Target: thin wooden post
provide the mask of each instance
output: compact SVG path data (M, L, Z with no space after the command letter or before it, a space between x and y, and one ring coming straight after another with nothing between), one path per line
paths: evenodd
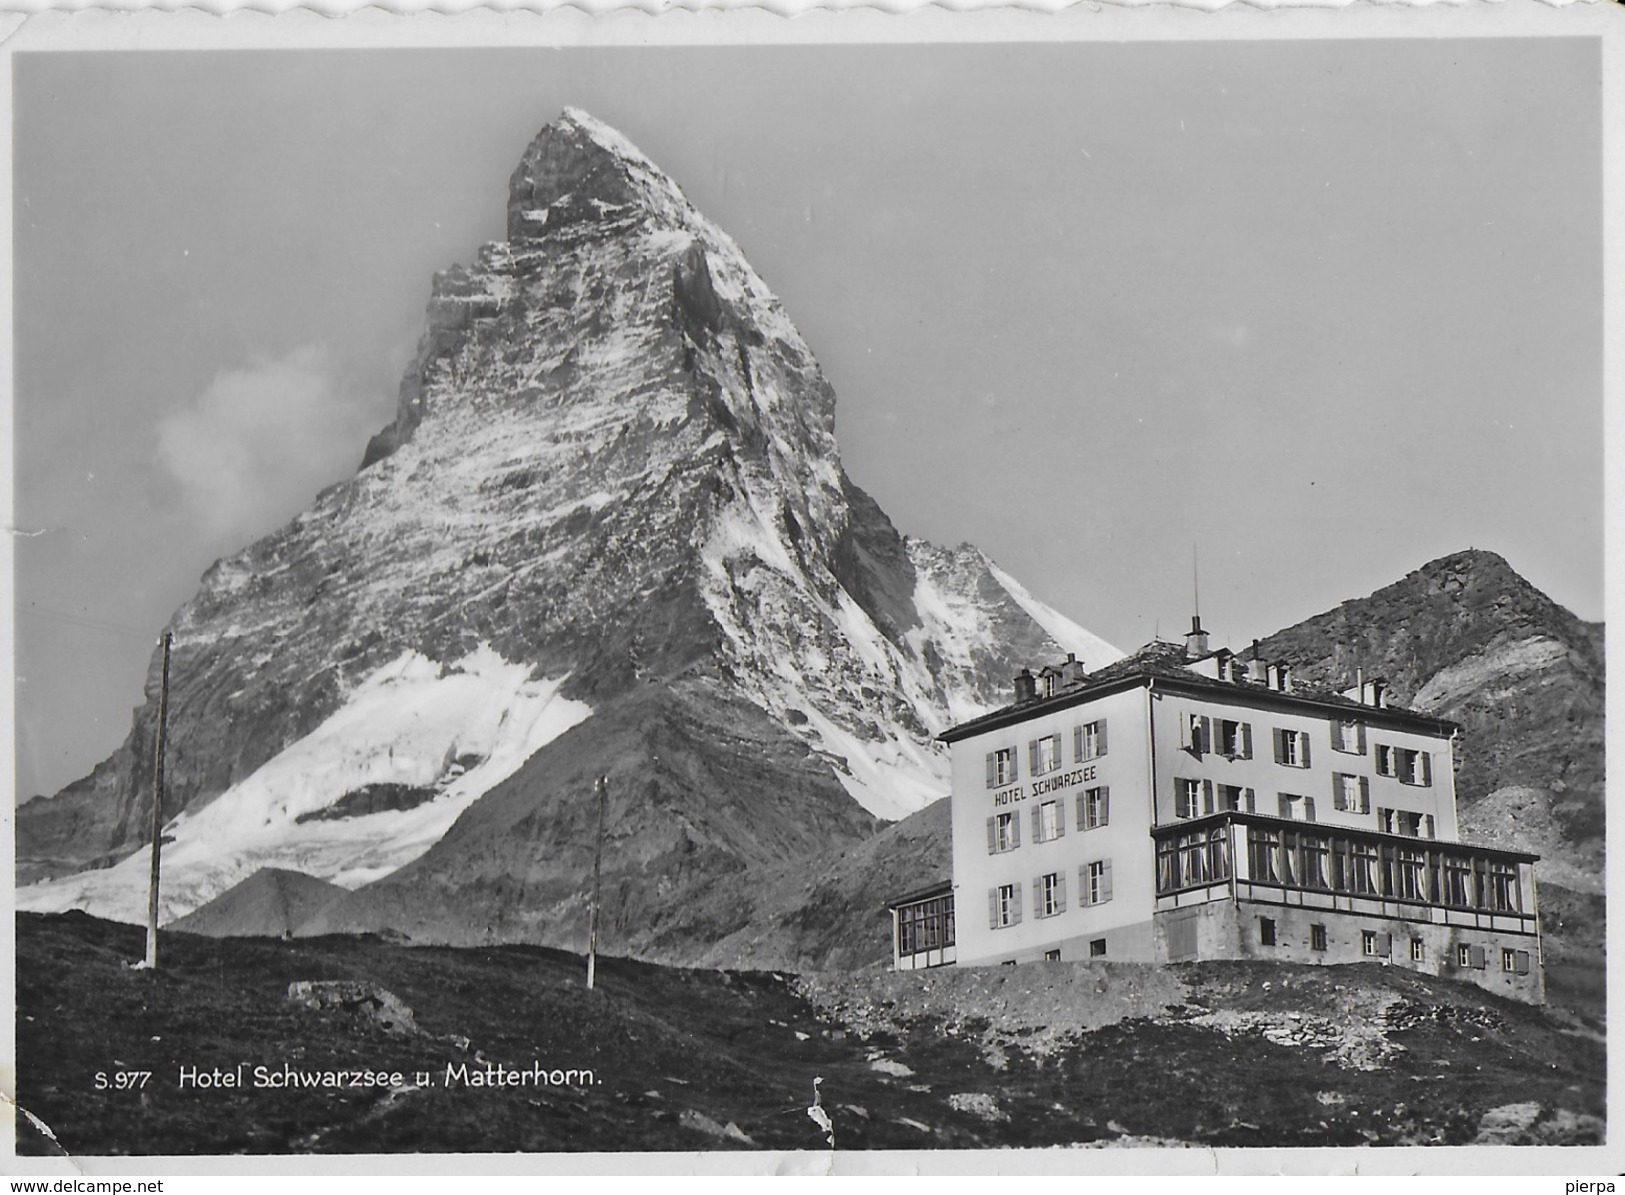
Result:
M601 775L594 784L598 801L598 819L595 849L592 897L590 915L586 986L589 991L594 989L600 898L600 883L607 791L607 778Z
M145 966L149 969L156 969L158 964L158 932L160 871L165 781L164 767L169 679L172 632L166 631L163 636L160 697L156 735L151 827L151 854L148 909L148 919Z

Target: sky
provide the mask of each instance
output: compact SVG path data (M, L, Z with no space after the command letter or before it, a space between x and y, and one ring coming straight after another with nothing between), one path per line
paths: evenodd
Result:
M1237 646L1386 585L1443 553L1488 548L1583 619L1603 617L1601 63L1596 41L1576 39L27 54L14 59L14 205L17 797L56 791L110 753L127 734L157 635L212 562L286 523L323 487L354 472L368 437L390 420L434 275L503 235L507 179L532 135L572 104L627 134L735 239L785 305L835 387L842 463L906 534L980 547L1047 603L1123 649L1184 632L1199 577L1201 614L1217 643Z

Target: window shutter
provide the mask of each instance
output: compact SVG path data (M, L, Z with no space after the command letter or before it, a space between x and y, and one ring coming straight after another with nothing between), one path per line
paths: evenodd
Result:
M1278 815L1283 818L1289 818L1291 815L1291 798L1288 794L1282 793L1278 793Z
M1204 754L1209 753L1213 750L1212 723L1209 717L1203 716L1200 721L1200 752Z
M1083 742L1084 738L1084 733L1082 723L1074 727L1074 754L1075 762L1080 762L1083 760L1084 752Z
M1283 765L1286 761L1285 736L1287 732L1278 728L1272 728L1273 747L1275 762Z
M1391 956L1391 934L1385 933L1379 933L1376 938L1376 952L1378 956L1386 958Z
M1043 889L1042 876L1034 876L1032 884L1032 893L1034 905L1034 918L1040 918L1044 917L1043 898Z
M1013 887L1013 898L1011 906L1011 925L1021 924L1022 916L1022 900L1021 885L1017 882Z
M1358 753L1365 756L1367 749L1365 724L1361 722L1356 724L1356 736Z
M1515 969L1517 974L1525 975L1530 973L1530 955L1528 951L1518 950L1515 955Z
M1422 786L1431 786L1432 782L1431 765L1431 752L1427 751L1420 752L1421 782Z
M1426 814L1423 819L1425 834L1427 838L1432 839L1436 837L1434 814Z
M1342 774L1333 772L1331 779L1333 792L1333 808L1340 811L1344 810L1346 806L1342 781Z
M995 753L989 752L986 757L986 787L991 788L996 787L996 772Z
M1343 723L1334 717L1328 724L1330 733L1330 744L1334 750L1344 749L1342 730Z
M1212 779L1204 779L1202 783L1203 801L1203 814L1211 814L1215 812L1214 786Z
M990 924L990 929L1000 928L999 905L998 891L997 887L990 887L988 891Z
M1097 725L1097 756L1105 756L1107 753L1107 723L1105 719L1101 719Z
M1056 906L1057 912L1064 912L1066 908L1066 897L1065 872L1061 871L1056 874Z
M1064 799L1057 799L1055 803L1056 815L1056 823L1055 830L1057 838L1064 836L1066 832L1065 806Z
M1307 732L1298 732L1300 755L1298 762L1299 767L1309 768L1311 762L1310 749L1310 740Z
M1036 805L1031 808L1032 834L1032 838L1035 843L1042 840L1041 806Z
M1100 890L1100 903L1105 903L1111 900L1112 894L1112 868L1111 859L1103 860Z
M1012 817L1010 825L1011 831L1011 849L1019 848L1021 844L1020 821L1019 817Z
M1316 822L1315 811L1315 803L1313 797L1307 796L1304 799L1305 817L1304 821L1311 822Z
M1470 955L1472 963L1472 967L1476 969L1485 969L1487 964L1486 961L1486 951L1483 946L1475 945L1470 948Z
M1087 818L1087 791L1078 794L1075 800L1076 810L1076 823L1080 831L1090 828Z
M1243 790L1244 798L1245 811L1250 813L1255 812L1255 791L1251 788L1247 788Z
M1359 776L1359 787L1360 813L1369 813L1371 809L1369 789L1369 778L1365 776Z
M1240 724L1238 738L1239 742L1240 758L1251 759L1253 754L1251 728L1250 723L1244 722Z
M1099 812L1099 826L1106 826L1109 822L1109 787L1102 787L1100 791Z
M1038 740L1031 740L1029 743L1029 774L1035 776L1039 774L1039 744Z
M988 853L992 854L997 852L997 844L996 819L990 816L986 819L987 831L987 843Z

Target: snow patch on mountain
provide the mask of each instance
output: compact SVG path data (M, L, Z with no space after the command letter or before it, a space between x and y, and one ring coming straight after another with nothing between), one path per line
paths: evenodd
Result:
M175 839L163 849L162 921L188 913L264 867L290 868L353 889L412 861L442 837L467 806L512 774L535 752L592 713L585 703L558 696L564 679L534 681L527 666L509 663L485 644L459 661L444 666L410 650L367 676L334 714L209 805L175 818L165 831ZM17 891L18 908L44 913L80 909L112 920L139 921L145 917L149 854L143 849L114 867L39 883ZM339 801L348 794L383 785L432 791L432 797L411 807L343 816Z
M1091 671L1124 658L1124 653L1037 599L1010 575L989 562L989 569L992 575L1017 603L1062 648L1075 654Z

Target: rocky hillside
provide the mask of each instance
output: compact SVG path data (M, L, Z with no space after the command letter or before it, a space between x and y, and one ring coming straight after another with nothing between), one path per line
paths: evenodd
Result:
M17 1101L36 1121L19 1124L19 1154L306 1154L675 1150L811 1150L820 1170L834 1150L975 1148L1599 1144L1605 1129L1605 1063L1601 1034L1556 1013L1504 1001L1470 986L1373 965L1308 967L1255 963L1160 968L1117 963L1054 963L903 974L809 976L691 969L601 958L596 991L585 992L581 957L536 947L404 948L375 940L221 941L175 933L157 973L129 968L142 949L141 930L83 917L22 915L18 921ZM401 1081L357 1088L180 1088L180 1066L233 1069L241 1062L281 1074L363 1069L400 1072ZM537 1065L559 1083L477 1088L462 1077L495 1068L527 1074ZM138 1091L95 1084L110 1069L151 1075ZM817 1103L828 1132L806 1110Z
M1386 588L1280 632L1263 642L1265 655L1294 662L1304 681L1350 687L1357 671L1387 677L1395 702L1459 722L1463 728L1456 782L1464 836L1541 853L1541 880L1583 892L1601 892L1603 879L1605 667L1602 626L1583 622L1524 580L1499 555L1468 550L1433 561Z
M945 549L902 536L843 472L833 435L834 395L786 312L728 236L692 207L675 183L614 131L573 110L537 135L508 184L508 239L436 277L425 332L391 425L372 440L359 473L324 492L290 525L212 567L174 620L164 912L183 915L265 867L291 868L353 890L384 882L332 912L333 925L573 941L595 824L590 777L610 773L613 915L629 920L729 873L858 845L880 825L923 807L947 788L935 732L997 704L1019 663L1072 650L1093 667L1118 657L1116 650L1042 605L974 548ZM145 862L157 677L126 744L79 783L18 810L18 871L21 907L138 919L144 914Z

